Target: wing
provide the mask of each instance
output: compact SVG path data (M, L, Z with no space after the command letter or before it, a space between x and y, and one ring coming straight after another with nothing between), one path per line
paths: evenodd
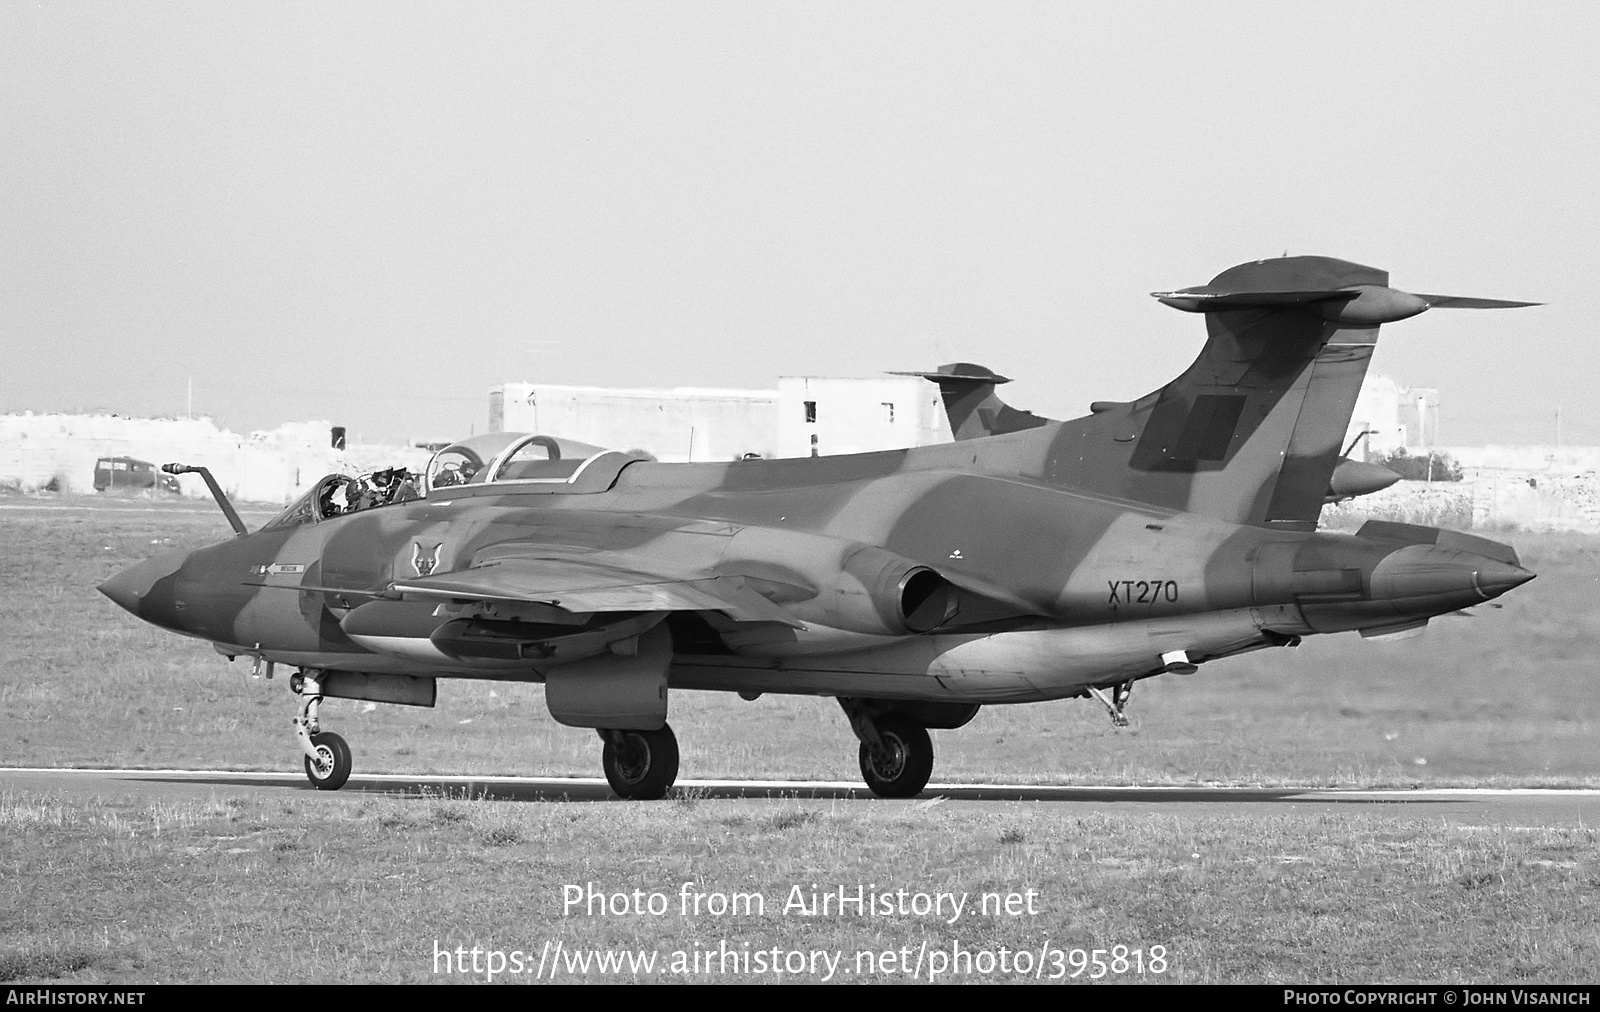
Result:
M595 551L563 557L551 546L528 546L529 553L547 557L502 557L507 546L498 546L502 556L460 571L396 581L392 589L408 598L524 602L548 605L572 613L627 612L720 611L737 621L769 621L804 628L792 615L749 588L741 577L708 574L685 578L650 566L645 560L629 559L620 562Z

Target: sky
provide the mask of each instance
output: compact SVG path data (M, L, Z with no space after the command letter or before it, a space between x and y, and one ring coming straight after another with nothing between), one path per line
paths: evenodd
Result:
M366 442L448 438L486 427L489 387L508 381L620 386L775 388L778 375L866 376L966 359L1014 377L1009 402L1057 418L1157 389L1191 362L1205 337L1201 318L1162 307L1147 293L1201 284L1236 263L1291 253L1329 255L1385 269L1402 290L1546 302L1521 310L1440 310L1385 328L1371 371L1440 391L1439 444L1554 442L1558 406L1565 443L1600 444L1600 355L1587 299L1600 275L1600 75L1593 70L1600 4L1431 3L317 3L5 3L0 19L0 412L92 411L176 416L191 409L239 432L325 418Z

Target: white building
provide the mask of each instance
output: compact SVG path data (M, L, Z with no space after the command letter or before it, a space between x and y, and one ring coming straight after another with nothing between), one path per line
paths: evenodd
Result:
M1375 459L1401 447L1416 451L1435 445L1438 421L1439 390L1430 388L1403 388L1386 375L1368 375L1360 390L1343 445L1356 444L1350 455L1359 460Z
M920 377L892 375L872 378L780 377L777 390L683 389L623 389L514 382L490 390L489 430L538 432L616 449L646 451L663 461L727 461L752 453L780 457L845 454L949 442L953 438L939 389ZM1419 449L1434 445L1440 394L1432 388L1403 388L1387 376L1369 376L1360 390L1343 446L1353 443L1355 459L1377 458L1397 448Z
M938 387L930 381L917 377L887 376L879 378L850 379L817 377L780 377L777 402L777 456L789 457L845 454L951 442L952 434Z
M616 449L646 451L661 461L729 461L751 454L769 457L836 455L951 441L951 433L937 386L917 377L887 376L878 378L781 377L777 390L687 389L627 389L510 382L490 390L489 431L525 431L557 436Z
M643 450L666 462L736 460L748 454L774 456L777 442L777 391L686 388L662 389L624 389L511 382L490 390L489 432L518 431L546 434L620 450Z

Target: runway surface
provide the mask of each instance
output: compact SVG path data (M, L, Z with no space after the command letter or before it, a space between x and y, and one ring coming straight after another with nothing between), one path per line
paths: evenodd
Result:
M987 784L931 784L917 800L889 802L874 798L857 782L680 780L674 790L712 799L745 799L753 802L824 800L884 805L927 804L933 798L960 808L1022 803L1051 805L1074 810L1189 816L1243 814L1266 817L1350 813L1414 819L1435 819L1457 824L1517 827L1600 825L1600 789L1431 789L1351 790L1321 788L1058 786ZM0 768L0 792L60 793L84 797L115 797L139 800L201 799L230 796L335 798L366 794L420 797L452 797L525 802L616 802L604 779L374 774L355 775L340 792L320 794L298 773L185 770Z

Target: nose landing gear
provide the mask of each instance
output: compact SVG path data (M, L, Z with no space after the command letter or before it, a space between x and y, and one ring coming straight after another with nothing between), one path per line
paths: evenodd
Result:
M320 731L317 714L322 697L317 670L299 672L290 679L290 688L301 697L294 723L296 737L304 754L304 769L309 782L319 790L335 791L346 783L353 769L352 753L346 741L336 733Z

